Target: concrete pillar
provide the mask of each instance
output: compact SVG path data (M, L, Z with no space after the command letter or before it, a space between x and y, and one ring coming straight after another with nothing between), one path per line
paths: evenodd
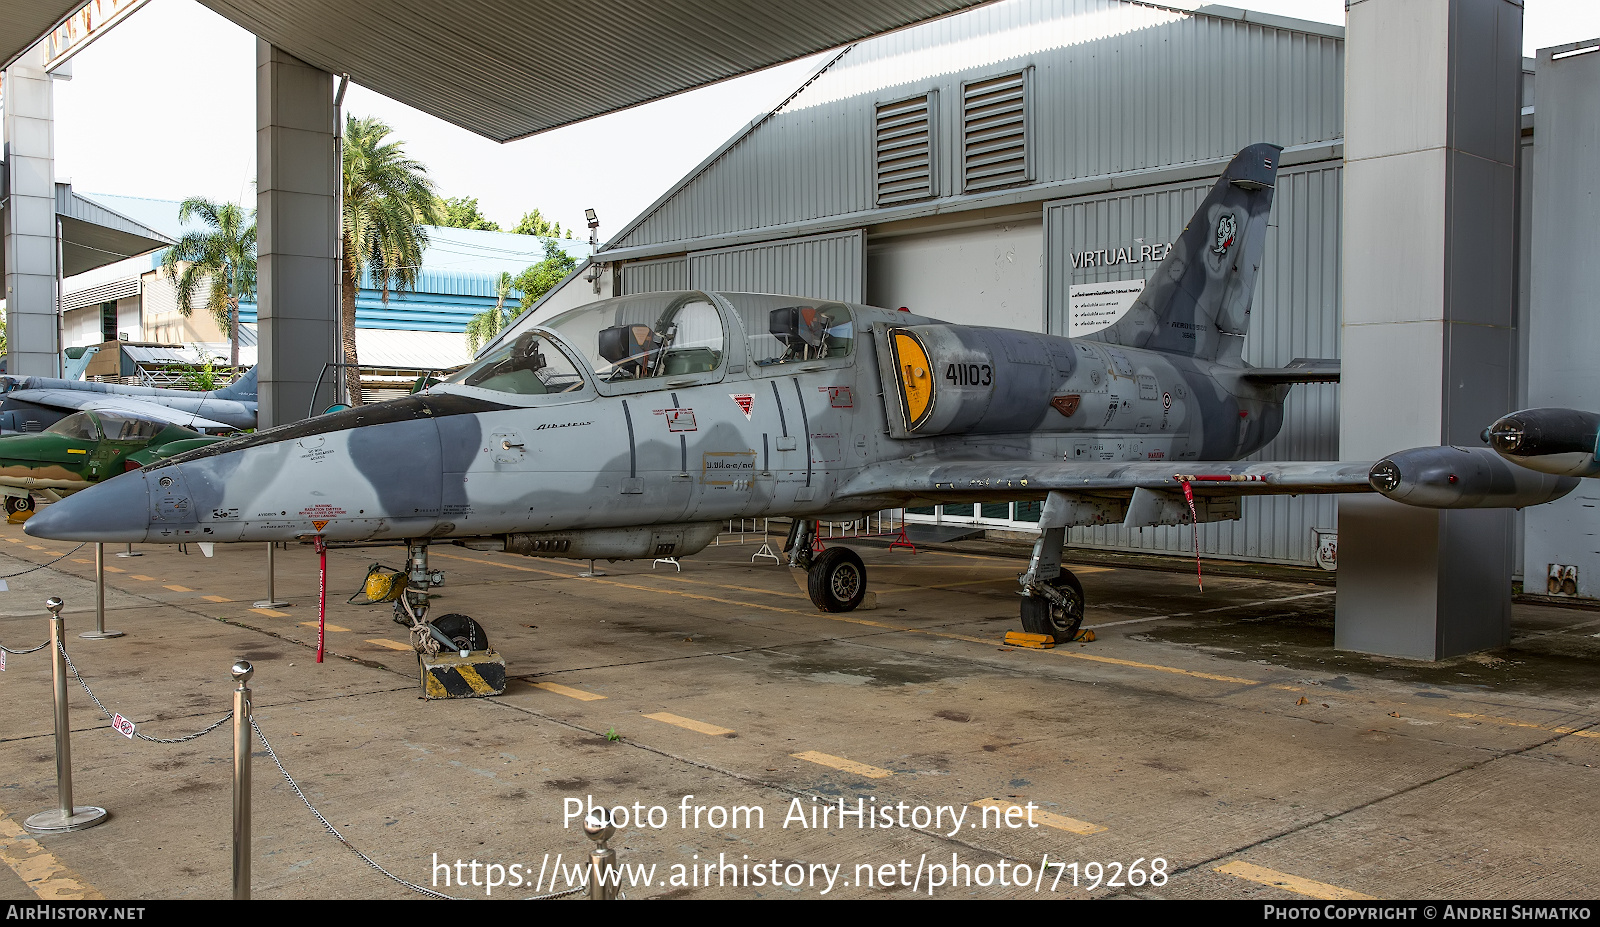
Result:
M1372 460L1401 449L1438 444L1476 445L1482 427L1511 408L1515 393L1516 170L1523 10L1521 0L1351 0L1346 35L1346 124L1341 285L1343 320L1340 448L1344 459ZM1439 511L1410 508L1375 495L1341 498L1336 648L1433 660L1508 643L1513 546L1510 510Z
M56 304L56 206L53 167L53 82L43 68L46 57L43 43L35 46L3 73L5 160L9 190L4 233L5 291L7 302L8 373L50 377L61 376Z
M337 192L341 172L335 156L336 116L330 74L309 65L259 39L257 45L258 207L258 309L260 422L264 428L305 418L319 377L338 356L338 309L336 280L338 248ZM337 375L331 368L323 378L322 405L331 403L337 389Z
M1600 412L1600 364L1596 364L1596 346L1600 344L1600 263L1594 259L1596 232L1600 224L1600 84L1600 51L1580 51L1600 45L1600 39L1539 50L1533 157L1531 271L1528 331L1527 402L1528 407L1566 407ZM1577 566L1577 595L1590 598L1600 597L1600 518L1600 480L1583 480L1574 492L1555 502L1525 509L1524 585L1528 592L1545 593L1551 564Z

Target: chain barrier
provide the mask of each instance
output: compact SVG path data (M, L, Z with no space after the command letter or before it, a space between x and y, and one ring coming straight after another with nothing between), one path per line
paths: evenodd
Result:
M349 850L354 853L380 874L405 887L425 895L444 900L462 900L409 882L389 872L349 842L315 807L285 768L253 717L248 721L256 735L290 787L327 831Z
M0 644L0 650L7 654L22 655L33 653L43 649L49 646L51 641L47 640L36 647L24 650L15 650L8 648Z
M60 560L70 556L83 548L89 542L83 542L69 551L51 560L12 574L0 575L0 579L7 579L26 574L52 565Z
M168 739L154 737L135 731L132 736L148 742L167 744L178 744L194 740L214 730L233 717L231 709L226 715L199 731L176 738ZM116 716L105 707L95 695L76 669L66 651L63 644L60 651L69 671L95 704L108 720L114 720Z

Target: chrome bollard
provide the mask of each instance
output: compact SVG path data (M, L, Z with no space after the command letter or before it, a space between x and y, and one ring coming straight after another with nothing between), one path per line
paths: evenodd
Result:
M589 900L615 900L620 892L620 874L617 870L617 853L605 844L615 833L615 828L604 810L597 808L586 817L584 824L585 833L597 844L590 854L589 873Z
M123 552L118 552L115 556L122 558L129 558L143 556L142 552L137 552L133 550L131 542L126 544L126 550Z
M268 541L267 562L267 595L265 599L254 602L252 607L259 608L274 608L287 607L290 603L277 600L275 596L275 552L276 544Z
M60 615L65 602L59 597L50 597L45 604L51 613L51 639L53 659L54 712L58 797L56 808L34 814L24 821L25 830L37 833L51 833L81 830L105 822L108 812L97 806L74 806L71 777L71 750L67 695L67 673L63 653L64 622Z
M124 636L124 632L105 629L105 585L104 544L96 541L95 550L96 584L96 627L94 631L81 633L80 638L93 640L100 639L110 639Z
M248 661L240 660L233 665L231 672L238 685L234 694L233 716L234 724L234 776L233 833L233 900L249 900L251 876L251 766L251 715L253 708L248 682L253 675L253 667Z

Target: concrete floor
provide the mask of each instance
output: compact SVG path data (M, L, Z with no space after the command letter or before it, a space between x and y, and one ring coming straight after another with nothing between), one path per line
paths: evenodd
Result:
M861 545L879 607L842 616L816 613L786 568L749 562L755 545L712 547L676 571L643 563L602 564L605 578L579 578L586 565L435 546L433 563L449 575L434 608L478 617L515 678L504 697L472 700L420 701L413 656L385 607L343 604L374 559L398 565L397 548L330 552L327 662L315 664L316 558L306 547L278 553L278 593L293 606L263 612L265 547L219 548L214 559L149 545L133 560L109 557L108 625L129 635L109 642L77 639L93 623L92 549L42 543L0 527L0 576L56 559L54 566L10 578L0 598L0 643L16 649L46 638L45 596L66 597L70 655L103 703L157 738L193 732L228 712L234 659L254 662L256 718L286 766L332 825L394 875L458 896L484 897L485 886L445 886L457 860L520 870L525 884L494 889L494 899L549 892L552 869L582 861L589 846L566 800L663 809L612 840L627 864L654 868L652 885L627 888L628 897L841 897L1484 898L1591 898L1600 892L1600 812L1589 799L1600 785L1600 613L1519 603L1512 648L1428 665L1332 651L1333 588L1316 574L1214 575L1200 594L1190 574L1096 564L1079 569L1098 641L1041 652L1004 647L1001 636L1018 625L1014 578L1023 565L998 548L907 552ZM230 727L178 746L127 740L110 730L79 687L71 688L77 802L110 808L110 821L89 831L33 839L17 825L55 802L47 656L10 656L0 687L0 898L226 898L230 890ZM254 896L262 898L414 898L327 834L258 750L254 766ZM945 816L923 827L802 826L789 812L812 814L843 801L910 815L920 807ZM1010 827L978 803L1034 806L1034 826ZM763 810L763 827L711 817L736 806ZM1140 877L1164 868L1164 884L1124 885L1136 860ZM720 877L693 867L729 861Z

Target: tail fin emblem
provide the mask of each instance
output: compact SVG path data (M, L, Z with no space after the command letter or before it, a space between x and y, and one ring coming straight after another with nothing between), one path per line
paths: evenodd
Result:
M1237 230L1237 221L1232 214L1224 214L1219 221L1214 236L1214 244L1211 250L1214 254L1223 255L1234 242Z

